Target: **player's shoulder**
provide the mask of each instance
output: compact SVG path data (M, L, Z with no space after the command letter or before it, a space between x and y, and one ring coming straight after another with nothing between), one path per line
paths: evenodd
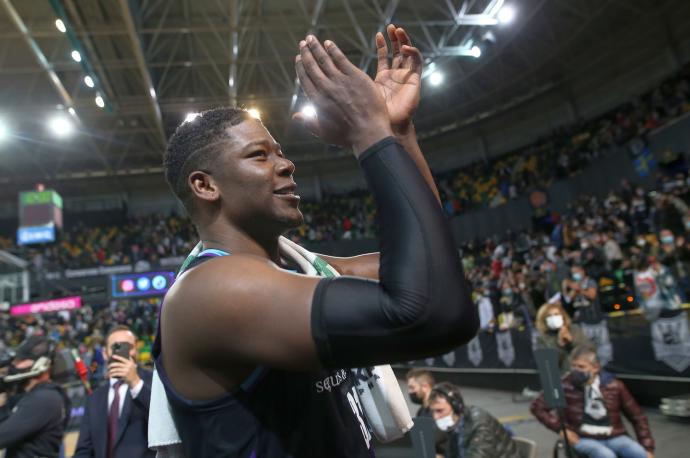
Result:
M211 305L217 299L224 299L230 296L234 296L253 287L268 272L274 271L277 267L271 261L257 256L245 254L238 254L212 258L194 267L179 277L168 292L165 299L166 307L172 306L176 303L194 303Z

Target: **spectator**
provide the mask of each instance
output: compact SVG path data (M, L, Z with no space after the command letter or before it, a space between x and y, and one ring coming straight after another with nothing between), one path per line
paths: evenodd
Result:
M614 458L618 456L629 458L653 458L654 442L646 417L624 384L609 373L602 371L595 351L585 347L578 347L573 351L571 359L572 370L563 380L563 388L567 404L564 417L567 439L577 452L591 458ZM561 430L561 421L557 413L548 409L542 393L531 405L531 411L544 426L557 433ZM635 442L627 434L621 418L621 412L632 423L639 442Z
M406 377L409 397L412 403L420 406L415 416L431 416L429 408L429 397L432 388L435 384L435 379L430 371L422 369L412 369L407 372Z
M109 361L108 370L109 383L97 389L87 399L74 458L154 458L155 452L148 450L148 415L151 389L152 373L136 366L136 338L128 327L120 325L113 328L106 337L106 360ZM128 346L130 359L112 353L115 344Z
M558 350L559 367L563 375L570 370L570 354L575 347L586 346L593 348L593 344L590 340L582 331L578 325L573 323L571 319L559 301L551 303L547 303L541 306L537 314L536 322L536 326L539 333L537 340L537 345L542 348L553 348Z
M659 261L667 268L675 279L680 288L682 299L687 301L690 296L690 250L686 244L684 236L680 235L676 237L672 231L668 229L663 229L660 233L661 248L659 256Z
M448 433L448 443L445 458L480 458L484 457L501 458L514 458L519 455L515 444L507 430L488 412L476 406L465 405L459 388L451 383L445 382L435 385L431 392L429 402L430 410L438 428Z
M661 264L653 257L644 255L639 255L635 260L634 282L637 299L646 315L649 320L653 320L657 318L662 311L679 309L682 303L676 282L671 274L670 270Z
M585 269L580 265L576 264L571 267L571 278L567 278L563 280L562 289L562 296L565 303L572 312L575 319L580 321L591 322L598 322L601 318L601 312L599 303L597 282L587 275Z

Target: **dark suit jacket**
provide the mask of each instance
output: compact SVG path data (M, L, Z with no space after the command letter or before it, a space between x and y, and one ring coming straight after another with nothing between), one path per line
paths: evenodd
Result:
M138 395L134 400L128 390L119 420L116 438L115 458L155 458L155 452L148 450L147 444L148 416L151 391L152 372L139 368L138 373L144 384ZM81 423L78 443L73 458L106 458L107 452L107 444L108 392L111 386L107 383L97 389L87 398L83 417Z

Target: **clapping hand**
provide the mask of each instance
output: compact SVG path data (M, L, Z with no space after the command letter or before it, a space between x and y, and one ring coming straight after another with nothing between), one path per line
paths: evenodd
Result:
M403 133L408 129L413 115L419 105L423 62L421 53L417 48L412 46L410 38L403 29L390 24L385 31L391 43L392 53L392 61L388 58L389 49L383 33L377 33L376 38L377 55L378 59L377 71L374 82L385 100L386 106L392 129L396 134Z

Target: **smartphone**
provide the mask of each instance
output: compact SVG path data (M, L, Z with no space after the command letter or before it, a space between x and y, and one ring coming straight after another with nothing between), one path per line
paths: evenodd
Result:
M126 359L130 359L130 354L131 344L124 342L116 342L111 345L111 355L117 355L122 357ZM115 360L111 357L108 362L109 364Z

